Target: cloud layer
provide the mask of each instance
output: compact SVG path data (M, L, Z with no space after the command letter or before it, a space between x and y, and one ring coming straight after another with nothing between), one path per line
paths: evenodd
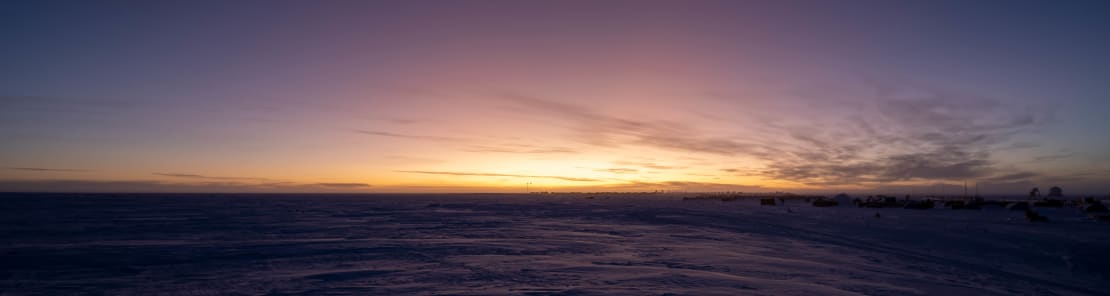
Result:
M843 102L859 106L856 111L827 117L798 117L781 120L768 120L736 127L746 132L745 137L710 133L691 125L647 118L625 118L606 115L584 107L530 96L516 95L502 96L512 108L543 115L565 126L571 133L569 139L584 144L610 148L641 147L684 153L707 154L726 159L740 157L763 160L764 164L754 169L722 168L720 172L793 182L810 186L878 186L909 182L977 179L1024 181L1039 175L1002 166L992 158L992 152L1002 149L1014 135L1043 124L1052 114L1037 114L1027 107L1003 104L993 99L959 92L914 86L906 83L871 83L874 96ZM666 169L674 168L641 163L640 167ZM633 171L615 168L608 171L615 173L628 173ZM1047 160L1056 156L1038 158Z
M444 175L461 176L472 176L495 177L533 178L548 179L555 179L567 181L584 182L593 182L600 181L599 179L589 178L584 178L564 176L553 176L533 175L511 174L476 172L461 172L439 171L409 171L403 170L398 172L404 173L419 174Z

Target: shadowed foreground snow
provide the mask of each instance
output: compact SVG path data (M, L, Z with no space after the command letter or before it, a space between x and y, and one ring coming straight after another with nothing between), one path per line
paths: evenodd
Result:
M794 207L760 207L757 200L721 201L681 201L664 196L616 197L612 199L527 195L35 195L0 194L0 295L45 294L174 295L283 294L372 295L411 294L712 295L1110 295L1110 223L1093 222L1071 208L1039 210L1052 221L1034 224L1025 221L1021 213L993 207L978 211L833 208Z

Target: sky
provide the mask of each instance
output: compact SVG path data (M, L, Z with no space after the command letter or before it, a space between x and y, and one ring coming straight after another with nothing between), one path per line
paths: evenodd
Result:
M183 192L411 192L672 191L954 193L967 184L987 194L1023 194L1033 187L1061 186L1067 194L1110 194L1110 30L1110 1L197 1L4 1L0 8L0 191Z

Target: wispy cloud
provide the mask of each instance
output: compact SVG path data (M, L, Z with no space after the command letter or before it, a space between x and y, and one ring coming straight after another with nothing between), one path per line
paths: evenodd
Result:
M633 145L652 147L669 150L727 155L743 153L753 153L759 147L736 139L706 136L690 126L675 122L632 119L609 116L595 112L583 107L521 95L506 95L501 97L513 104L511 108L522 109L530 113L548 116L569 123L576 134L575 141L597 146L618 147Z
M622 166L631 166L649 169L664 170L680 169L685 168L680 166L666 165L648 161L615 161L614 164Z
M874 99L851 102L860 110L826 117L800 115L782 120L764 120L744 127L745 137L715 135L681 123L657 120L609 116L584 107L522 95L503 95L513 108L548 117L565 124L572 133L571 139L586 144L609 147L639 146L676 151L714 154L725 157L742 156L763 160L763 167L744 171L767 178L821 186L870 184L927 180L952 180L995 177L1004 173L991 158L991 151L1016 145L1008 142L1013 136L1045 122L1051 117L1024 106L1005 104L983 96L930 87L923 87L900 81L877 81L866 82L875 92ZM616 162L619 166L649 169L675 169L679 167L646 162ZM725 169L724 172L737 173L741 171Z
M1076 153L1072 152L1067 152L1065 153L1051 154L1034 157L1033 162L1049 162L1066 159L1076 156Z
M591 182L602 181L597 179L589 178L568 177L560 176L527 175L517 174L486 173L484 172L461 172L439 171L422 171L400 170L398 172L404 173L423 174L443 175L466 176L479 176L502 177L533 178L555 179L580 182Z
M86 99L58 97L38 96L22 96L0 95L0 110L24 112L72 113L104 113L122 109L126 109L133 108L138 105L136 102L123 100Z
M877 158L871 158L863 156L844 162L834 159L825 159L809 157L777 160L761 172L766 176L778 179L795 181L813 185L846 185L866 183L905 181L920 179L933 179L948 180L984 177L994 172L991 162L982 155L975 155L959 147L945 147L932 151L889 155Z
M370 187L371 185L363 183L315 183L315 185L324 187L345 188L361 188Z
M613 173L618 174L631 174L639 172L640 171L636 169L624 168L609 168L607 169L598 169L594 171L596 171Z
M178 173L151 173L159 176L173 177L178 178L198 179L213 180L242 180L259 181L270 180L265 178L243 177L210 176L196 174Z
M845 185L920 180L952 180L994 177L1002 172L991 159L991 152L1001 148L1015 146L1006 142L1017 133L1046 121L1045 117L1025 107L1001 104L989 98L958 92L911 86L903 83L875 83L877 95L870 106L875 113L857 113L850 119L835 124L823 123L830 128L787 126L768 126L786 136L778 139L779 155L769 158L770 164L761 172L767 177L813 185Z
M384 157L384 159L394 163L407 164L420 164L441 163L446 162L445 160L432 158L422 157L418 157L398 155L392 155Z
M462 151L470 152L489 153L503 153L526 154L569 154L578 153L578 151L574 149L563 147L547 147L525 144L501 144L499 145L469 145L463 148Z
M1032 172L1018 172L1015 173L1000 175L992 177L986 179L987 181L996 182L1010 182L1027 180L1036 177L1040 175Z
M545 146L532 144L512 143L486 143L477 139L458 137L436 136L431 135L409 134L391 132L368 130L357 130L354 132L365 135L392 138L415 140L433 141L448 144L457 149L465 152L488 153L536 154L568 154L579 153L576 149L558 146ZM483 142L479 144L471 144L471 143Z
M415 124L423 122L423 120L414 119L410 118L394 117L372 117L367 120L379 121L397 125L408 125Z
M38 172L89 172L88 170L78 169L68 169L48 168L26 167L8 167L9 170L27 171Z
M173 182L153 180L77 180L50 179L46 180L0 180L0 191L15 192L164 192L231 193L280 192L362 192L372 187L368 184L354 183L301 183L277 181L273 182L250 182L223 180L184 182Z
M762 186L736 184L703 182L681 181L637 181L633 180L622 183L601 186L599 187L607 190L630 191L644 191L659 190L690 191L694 192L705 191L747 191L749 192L765 190Z
M275 180L266 178L248 177L211 176L205 175L177 173L153 173L155 175L179 178L219 181L215 183L207 183L225 186L235 186L268 187L276 188L287 187L291 188L302 187L311 187L315 186L319 187L348 189L367 188L372 186L370 184L362 183L329 182L309 183L308 184L287 181Z
M405 134L389 132L368 130L355 130L355 132L364 135L384 137L407 139L420 140L440 141L445 142L452 142L465 141L461 138L450 137L436 136L421 135Z

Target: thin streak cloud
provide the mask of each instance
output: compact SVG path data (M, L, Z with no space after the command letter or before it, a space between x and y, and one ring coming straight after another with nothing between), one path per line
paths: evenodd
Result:
M264 181L269 179L264 178L242 177L235 177L213 176L201 175L197 174L175 173L151 173L159 176L173 177L178 178L196 179L217 180L245 180Z
M316 183L314 184L320 186L324 187L347 188L361 188L370 187L371 185L363 183Z
M676 122L638 120L605 115L580 106L527 96L515 95L505 95L501 97L514 105L510 108L522 109L528 112L548 116L570 124L576 135L573 140L591 145L616 148L627 146L645 146L666 150L714 154L726 156L755 153L759 146L728 137L708 136L692 126Z
M89 170L77 169L66 169L48 168L26 167L8 167L9 170L25 171L40 172L89 172Z
M403 173L422 174L444 175L465 176L480 176L503 177L533 178L556 179L568 181L583 182L593 182L602 181L598 179L557 176L530 175L512 174L491 173L477 172L461 172L439 171L418 171L401 170L397 171Z
M463 141L465 139L450 137L419 135L404 134L388 132L368 130L356 130L355 132L360 134L374 136L395 138L436 141L451 142Z
M574 149L563 147L546 147L523 144L505 144L501 145L470 145L460 150L467 152L484 153L503 153L526 154L569 154L578 153L578 151Z

